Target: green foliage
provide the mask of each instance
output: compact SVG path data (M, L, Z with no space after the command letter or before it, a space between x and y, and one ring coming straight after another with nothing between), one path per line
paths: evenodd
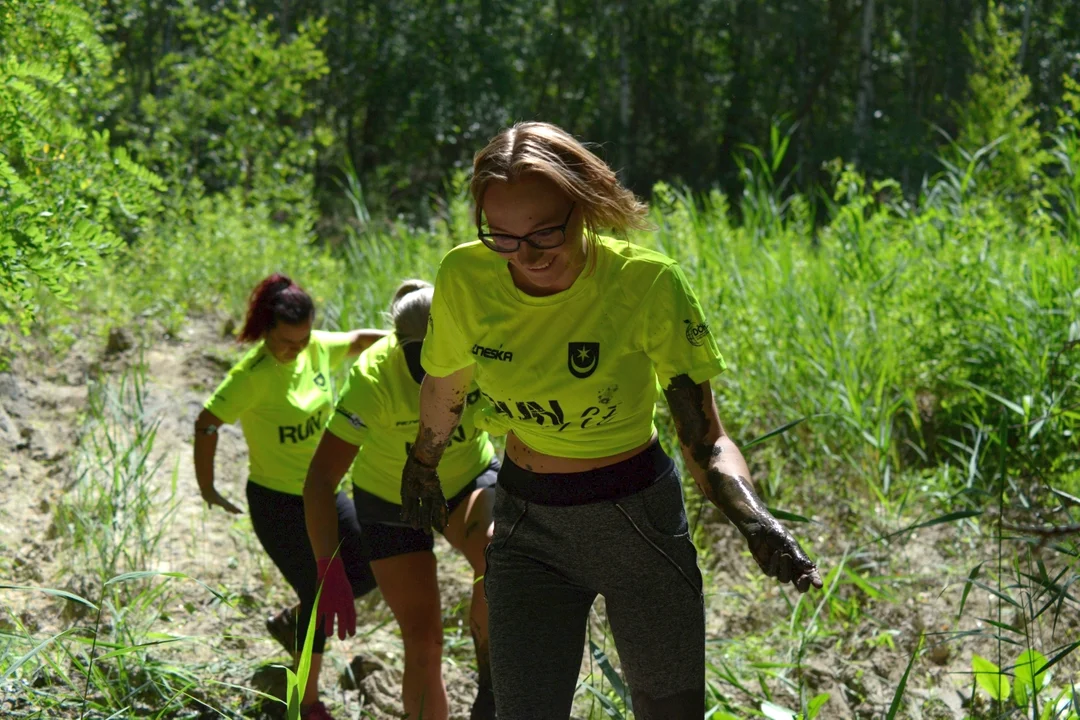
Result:
M1015 673L1014 696L1017 705L1023 707L1042 690L1046 676L1045 671L1041 670L1047 663L1046 657L1041 653L1035 650L1027 650L1020 654L1015 661Z
M980 418L999 405L979 387L1018 401L1015 423L1028 423L1043 457L1066 457L1077 420L1062 411L1077 401L1077 360L1066 348L1071 330L1062 318L1076 317L1080 262L1076 248L1046 226L1021 224L1002 205L956 190L960 179L948 172L927 188L917 207L896 200L895 185L881 181L871 184L850 167L838 171L828 224L817 230L798 215L806 200L794 196L787 219L770 218L764 229L750 222L735 226L728 217L724 197L713 194L697 203L662 186L657 191L656 235L639 238L680 259L715 323L717 336L740 339L724 350L730 370L718 385L726 399L721 412L744 439L804 417L811 417L762 454L768 458L783 447L800 448L765 474L796 478L806 472L862 479L864 490L882 503L902 502L907 483L897 484L900 475L943 464L964 470L950 482L981 485L985 479L967 475L972 451L981 457L986 445L975 442ZM861 493L853 485L832 488L838 494Z
M968 80L967 97L962 107L958 108L960 144L972 149L992 147L993 164L980 175L979 182L989 191L1003 193L1018 210L1030 207L1027 195L1037 188L1041 168L1049 159L1041 147L1041 135L1034 119L1035 111L1030 105L1031 82L1016 63L1021 45L1021 33L1004 27L1002 6L991 1L984 19L976 23L973 35L964 37L972 57L973 71Z
M139 97L139 115L121 126L132 137L135 156L156 169L187 197L197 200L203 188L211 193L240 188L255 201L273 201L276 209L297 210L309 202L317 148L332 141L331 131L314 123L311 83L328 73L326 59L318 45L326 30L325 20L306 21L293 38L280 39L270 17L257 17L251 9L212 11L191 0L174 10L179 48L161 58L157 65L157 91Z
M106 99L113 89L111 54L99 37L92 18L70 1L30 0L6 5L0 12L0 301L0 326L16 320L26 331L37 310L37 288L42 287L62 301L72 303L70 288L101 270L103 259L122 245L125 234L138 232L147 214L158 208L157 191L164 189L159 179L131 159L124 148L112 148L108 130L97 129L86 104L88 95Z
M1047 195L1053 200L1056 207L1053 214L1066 236L1075 241L1080 239L1080 100L1080 82L1065 75L1063 79L1065 88L1062 106L1057 109L1057 128L1053 138L1053 149L1051 153L1054 165L1053 179L1048 183Z
M164 457L152 457L160 421L146 409L145 378L140 370L123 376L118 382L109 381L91 388L86 426L83 430L72 489L57 505L56 525L69 545L69 563L73 574L93 567L99 574L93 580L101 584L121 573L144 570L150 566L162 537L164 525L178 506L175 466L168 489L157 487L153 480L165 461Z
M972 655L972 667L978 685L995 701L1003 701L1008 698L1010 685L1008 679L994 663L978 655Z
M392 290L403 277L419 277L432 281L440 258L451 246L445 234L411 229L401 225L374 225L362 233L349 226L341 244L334 251L317 241L312 230L314 219L310 214L299 214L288 222L278 222L268 202L253 203L241 189L188 201L186 213L164 213L148 222L145 241L123 249L112 261L109 283L85 288L79 313L51 306L42 326L58 344L87 330L87 312L94 316L94 327L101 332L115 325L139 326L143 332L158 328L175 336L192 315L207 313L233 318L235 326L241 324L250 290L271 272L284 272L303 286L315 299L320 327L339 328L382 325Z
M178 67L164 58L216 57L219 67L197 69L200 77L221 79L228 90L195 80L219 104L245 85L233 72L258 73L251 42L274 54L308 33L308 24L323 21L334 31L317 35L329 72L312 82L299 81L313 106L303 122L285 121L278 124L302 135L320 127L333 131L333 143L318 150L316 185L323 208L343 207L336 182L347 159L352 162L376 212L393 215L402 210L426 223L431 195L441 193L452 174L469 165L473 151L502 126L519 119L549 119L594 142L638 192L646 195L658 181L683 184L701 192L717 186L734 198L743 188L737 150L743 143L760 144L777 118L785 116L797 128L780 174L806 193L828 178L821 165L838 155L853 160L852 138L861 55L862 4L824 0L774 0L752 3L699 0L598 3L593 0L458 0L436 3L419 0L325 0L299 3L274 0L116 0L95 6L121 53L128 82L115 122L133 131L159 162L169 162L154 133L163 129L171 147L202 154L190 131L222 144L227 124L203 130L198 104L143 114L144 97L169 105ZM937 170L935 126L957 130L957 101L969 87L969 73L987 51L985 42L972 57L963 33L988 25L983 3L877 2L869 31L872 73L857 165L869 178L897 178L909 196L917 193L923 177ZM995 25L1014 39L1009 57L1015 75L1032 79L1026 101L1044 127L1052 126L1065 72L1074 72L1080 4L999 2ZM209 32L195 35L180 28L191 18L213 17L208 10L261 30L228 29L238 50L234 55ZM255 118L242 103L217 115L257 123L275 121L261 103ZM214 166L194 160L184 162L189 178L200 177L216 191ZM233 158L227 174L245 176L244 158ZM996 136L964 143L971 152ZM279 92L274 80L254 92ZM169 125L154 128L151 116Z

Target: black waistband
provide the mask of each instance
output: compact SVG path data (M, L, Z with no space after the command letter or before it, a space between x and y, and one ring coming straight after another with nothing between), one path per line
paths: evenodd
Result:
M674 463L657 440L637 455L612 465L578 473L536 473L520 467L507 456L504 461L497 482L504 490L521 499L542 505L567 506L621 499L642 491L672 470Z

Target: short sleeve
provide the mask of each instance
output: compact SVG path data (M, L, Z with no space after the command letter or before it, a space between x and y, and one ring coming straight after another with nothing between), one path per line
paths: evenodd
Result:
M666 388L676 376L686 375L695 383L701 383L723 372L726 365L700 304L680 267L675 263L664 268L653 283L646 298L643 348L652 361L661 387Z
M246 369L233 368L211 396L204 404L204 408L227 424L235 422L244 411L255 405L258 398L256 383L250 371Z
M429 316L427 332L423 344L421 363L426 373L436 377L445 377L474 363L469 346L454 315L453 308L462 306L466 299L454 296L457 285L448 275L448 270L444 262L437 274Z
M331 415L326 427L331 432L342 440L358 447L362 446L372 426L378 427L382 421L382 405L375 382L363 372L362 367L358 364L352 367L334 411Z
M313 337L327 353L330 370L336 370L345 360L352 343L352 333L344 332L313 331Z

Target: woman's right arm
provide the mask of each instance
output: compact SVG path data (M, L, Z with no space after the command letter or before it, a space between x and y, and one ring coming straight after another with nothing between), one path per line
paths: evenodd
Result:
M358 450L357 446L347 442L328 430L323 435L312 459L305 482L303 494L306 527L313 552L316 558L328 558L334 555L339 542L338 521L335 497L335 490L356 457Z
M219 418L204 408L196 419L194 429L194 468L201 496L211 509L216 504L231 513L239 515L242 511L219 493L214 486L214 462L217 444L217 430L225 423Z
M460 422L475 366L470 365L444 377L425 376L420 388L420 413L418 434L402 472L402 519L430 534L432 527L442 532L449 517L436 469L452 434Z

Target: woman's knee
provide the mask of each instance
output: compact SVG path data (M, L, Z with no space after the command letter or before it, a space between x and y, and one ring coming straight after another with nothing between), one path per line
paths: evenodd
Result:
M462 551L473 570L475 576L479 577L485 575L487 570L487 566L486 549L490 543L493 529L493 524L490 523L484 532L477 532L476 536L466 541Z

